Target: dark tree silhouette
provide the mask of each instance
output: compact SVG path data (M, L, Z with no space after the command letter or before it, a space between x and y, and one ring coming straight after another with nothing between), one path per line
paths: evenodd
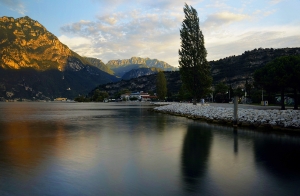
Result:
M204 37L200 28L198 15L196 10L191 6L185 5L184 9L185 17L182 23L182 27L180 31L181 41L181 48L179 51L179 66L180 71L181 79L185 86L187 91L192 94L193 98L193 103L195 106L197 102L197 98L202 98L208 93L212 83L211 68L206 59L207 53L204 44Z

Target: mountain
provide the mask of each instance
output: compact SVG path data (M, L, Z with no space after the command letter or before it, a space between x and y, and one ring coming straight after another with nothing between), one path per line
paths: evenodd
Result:
M158 68L153 67L151 68L145 68L133 69L130 71L124 74L122 78L124 80L128 80L134 78L140 77L141 76L154 74L160 71L162 71L162 70Z
M29 99L33 97L40 99L47 99L64 96L72 99L80 94L86 94L97 85L112 82L119 81L116 77L109 74L101 70L94 66L87 60L71 50L65 45L60 42L56 36L51 33L42 25L37 21L32 19L27 16L15 19L11 17L0 17L0 71L1 75L0 84L0 97L8 98L12 99L17 98L25 98Z
M3 68L8 68L15 69L26 68L30 67L41 71L45 70L52 69L64 70L66 65L67 60L70 55L76 57L82 61L78 55L70 50L68 47L63 44L51 33L46 30L46 28L36 21L26 16L19 18L15 19L11 17L1 17L0 20L0 53L2 57L0 60L0 66Z
M173 67L165 62L157 60L157 59L144 58L136 57L132 57L131 59L117 60L110 60L106 65L116 73L114 74L120 77L121 77L127 72L133 69L144 68L158 68L164 71L175 71L179 69L174 67Z
M145 68L149 68L149 67L143 64L129 64L125 66L121 66L117 68L111 68L114 72L117 77L121 77L121 79L124 75L132 70L136 69Z
M113 71L99 59L90 57L84 57L85 61L86 60L92 65L103 71L112 75L114 75L114 71Z
M280 56L300 55L300 47L294 48L281 48L277 49L269 48L264 49L260 48L249 51L245 51L244 53L240 55L227 57L216 61L210 61L209 63L212 68L212 74L214 83L222 82L230 84L234 87L238 86L242 86L245 84L246 78L250 83L254 81L252 76L254 71L262 67L269 62Z
M300 48L296 48L264 49L261 48L250 51L246 51L240 55L228 57L215 61L210 61L209 63L212 68L211 70L213 78L213 86L220 82L224 82L228 85L232 85L233 88L244 87L247 78L249 83L253 82L253 74L255 70L260 68L276 58L282 56L296 55L300 55ZM106 91L112 96L123 89L127 89L133 92L138 91L142 91L146 92L150 91L155 92L156 90L156 74L151 75L147 75L132 79L128 80L124 80L117 82L104 85L100 85L97 87L101 90ZM181 83L179 71L173 71L171 72L165 72L169 94L176 94L180 91ZM93 90L90 94L93 94Z
M151 92L156 92L156 85L157 73L153 73L155 74L148 75L144 75L137 78L133 78L129 80L124 80L113 83L109 83L104 85L100 85L88 94L92 95L94 90L96 89L100 89L102 91L106 91L111 96L115 95L117 93L122 90L127 89L133 92L138 92L142 91L147 92L153 91ZM164 73L166 78L168 91L169 93L174 94L178 93L182 83L180 79L180 76L179 71L165 71Z

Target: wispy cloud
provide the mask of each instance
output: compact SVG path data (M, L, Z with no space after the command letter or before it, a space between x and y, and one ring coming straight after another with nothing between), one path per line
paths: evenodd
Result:
M226 2L221 0L216 0L218 1L211 1L211 3L207 4L206 7L209 8L226 9L224 10L226 10L231 7L227 5Z
M285 0L270 0L268 1L272 4L277 4Z
M20 0L0 0L0 4L1 4L7 7L11 10L17 12L22 15L25 15L26 11L26 9L22 1Z
M92 45L91 42L91 40L83 37L73 37L71 38L64 35L63 35L59 37L58 37L60 41L64 43L68 43L68 46L72 48L76 49L84 47L88 47Z
M277 10L275 9L271 9L273 10L264 10L266 11L261 10L257 10L252 14L255 16L259 18L268 16L273 14L276 13Z
M222 13L217 13L209 15L204 23L204 27L207 28L220 28L221 26L230 24L236 22L244 20L248 18L250 18L251 17L243 14L237 14L229 12L220 12Z

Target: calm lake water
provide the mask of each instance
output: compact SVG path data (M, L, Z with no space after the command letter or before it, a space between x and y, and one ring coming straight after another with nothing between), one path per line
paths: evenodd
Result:
M149 112L147 110L150 106L138 103L0 103L0 195L154 195L300 195L300 137L273 133L259 132L247 129L240 129L235 134L232 128L195 121L184 118Z

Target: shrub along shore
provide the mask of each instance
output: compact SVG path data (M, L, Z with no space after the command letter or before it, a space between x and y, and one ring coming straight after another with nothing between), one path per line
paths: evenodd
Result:
M243 126L259 128L265 128L291 130L300 131L300 110L280 110L274 109L266 110L248 109L238 108L238 126ZM229 125L233 125L233 108L216 107L207 105L203 105L199 104L195 106L195 105L184 103L171 103L158 107L153 108L152 111L163 113L190 118L196 120L205 120L208 122L225 124Z

